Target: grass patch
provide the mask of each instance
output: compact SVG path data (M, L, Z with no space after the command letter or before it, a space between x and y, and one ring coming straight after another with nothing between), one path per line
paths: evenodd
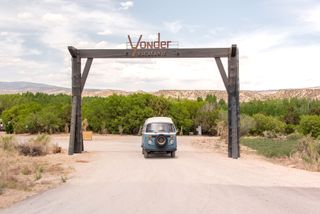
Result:
M297 146L298 144L298 140L294 139L275 139L259 137L257 138L241 138L241 144L253 149L257 151L257 153L270 158L285 157L290 157L294 152L295 154Z

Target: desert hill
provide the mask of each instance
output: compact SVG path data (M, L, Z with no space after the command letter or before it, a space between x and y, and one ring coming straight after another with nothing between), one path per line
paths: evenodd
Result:
M208 95L215 95L219 99L227 100L227 95L226 91L222 90L161 90L153 92L137 91L129 91L106 89L85 89L82 96L97 96L106 97L112 95L112 94L127 95L135 93L149 93L158 96L177 98L197 99L199 96L204 98ZM240 99L243 103L254 99L261 100L272 99L291 98L295 97L299 98L303 98L320 99L320 87L312 87L314 88L287 89L258 91L241 90L240 95ZM30 92L35 93L40 92L50 94L70 94L71 92L70 88L56 86L44 84L27 82L0 82L0 94L10 94Z

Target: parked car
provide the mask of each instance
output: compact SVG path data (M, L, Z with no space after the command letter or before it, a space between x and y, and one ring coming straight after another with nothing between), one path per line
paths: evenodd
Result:
M171 154L171 157L175 157L175 153L177 149L177 145L176 130L175 126L171 118L167 117L153 117L147 119L144 124L142 131L142 142L141 146L142 148L142 152L145 158L148 158L150 153L162 153Z

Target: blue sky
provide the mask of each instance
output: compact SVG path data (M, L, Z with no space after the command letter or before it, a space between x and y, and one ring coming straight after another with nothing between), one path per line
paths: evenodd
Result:
M233 44L237 44L240 51L240 89L261 90L320 86L319 64L320 38L320 0L270 0L216 1L202 0L194 1L170 0L155 1L139 0L127 1L105 0L80 1L62 0L20 0L16 1L0 0L0 65L1 81L28 81L52 84L67 87L71 85L70 56L66 47L72 45L78 48L125 48L128 34L136 38L142 33L144 40L153 40L159 31L163 40L179 41L179 47L229 47ZM86 88L106 88L128 90L143 90L152 91L162 89L225 89L213 59L162 59L106 60L94 60Z

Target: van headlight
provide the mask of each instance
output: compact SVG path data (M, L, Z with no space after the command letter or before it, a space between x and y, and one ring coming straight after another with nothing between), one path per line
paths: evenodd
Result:
M174 144L174 136L170 136L169 143L169 144L173 145L171 144Z

